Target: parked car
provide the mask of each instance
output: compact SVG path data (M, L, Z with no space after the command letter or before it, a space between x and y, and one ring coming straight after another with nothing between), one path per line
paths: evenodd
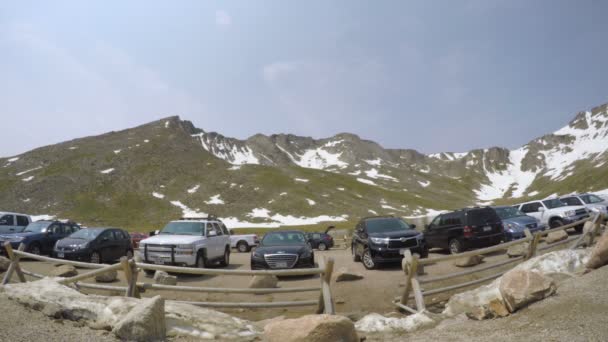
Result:
M538 232L546 229L546 225L541 224L539 220L525 214L515 207L507 206L498 206L493 208L501 219L504 227L504 241L511 241L525 237L524 229L528 229L532 233Z
M130 232L129 234L131 238L133 247L136 251L139 247L139 245L140 241L149 237L149 235L145 233L137 232Z
M313 249L317 249L321 251L327 250L334 247L334 241L332 236L326 233L307 233L307 237Z
M259 245L259 237L255 234L236 234L230 229L230 239L232 248L236 248L239 252L244 253L251 251L252 248Z
M265 234L259 245L251 254L250 265L252 270L259 269L281 269L304 268L310 268L315 267L314 254L313 250L309 243L305 234L300 231L289 231L275 231Z
M164 265L187 266L204 268L218 262L221 266L228 266L230 258L230 234L223 222L212 215L207 218L183 218L179 220L170 222L156 235L140 241L139 252L144 262Z
M112 262L124 256L131 258L133 257L133 249L130 236L127 231L117 228L86 228L78 231L65 238L60 240L56 243L52 254L57 258L64 259L85 261L93 263L97 263Z
M501 243L504 237L504 230L502 221L494 209L490 207L477 207L473 208L467 208L439 215L425 228L424 235L429 248L438 248L447 249L453 254L460 253L468 249L491 246Z
M0 234L5 234L18 233L23 231L32 221L29 215L15 213L5 212L0 212Z
M539 201L533 201L524 203L517 205L518 209L528 215L536 218L543 224L547 225L551 228L555 228L581 220L589 217L589 213L584 206L572 206L568 205L556 198ZM581 232L583 228L582 224L575 227L576 232Z
M403 257L405 250L409 249L413 253L417 253L425 259L428 255L428 249L424 235L420 232L415 230L416 225L410 225L400 218L389 216L378 216L374 217L367 217L360 220L356 226L353 236L351 248L352 255L355 262L361 261L366 269L373 269L377 268L379 264L393 262L400 262Z
M72 222L63 222L55 220L44 220L31 223L27 226L23 232L11 234L0 235L0 245L4 244L4 242L9 241L13 249L17 249L22 242L25 246L25 251L30 253L39 255L44 254L52 254L56 242L80 230L80 226Z
M608 219L608 201L598 196L593 194L586 193L584 194L575 194L567 196L561 197L560 200L570 206L584 206L589 211L603 214L605 219Z

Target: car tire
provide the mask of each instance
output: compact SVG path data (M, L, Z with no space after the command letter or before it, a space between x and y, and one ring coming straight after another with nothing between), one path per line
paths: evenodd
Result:
M251 249L247 243L248 242L242 241L237 243L237 250L241 253L245 253L250 251Z
M361 257L358 255L357 255L354 247L355 246L351 247L351 250L353 258L353 262L361 262Z
M207 266L207 260L203 251L199 251L197 254L196 265L197 268L206 268Z
M102 262L102 257L100 252L95 251L91 253L90 259L90 263L99 264L103 263Z
M220 264L221 267L226 267L229 265L230 261L230 250L228 246L225 250L224 255L222 259L219 264Z
M555 219L551 220L549 224L551 229L556 228L557 228L564 225L564 222L560 219L556 218L558 219Z
M458 239L454 238L449 241L449 250L451 254L457 254L462 252L463 251L463 247L461 241Z
M41 255L41 247L39 243L32 243L28 249L27 249L29 253L37 255Z
M427 258L428 258L429 254L429 250L430 249L426 248L421 251L420 258L424 259Z
M318 250L323 251L327 250L327 245L325 243L321 242L320 244L319 242L318 249Z
M374 261L372 257L371 252L368 248L366 248L363 253L362 260L364 267L369 270L372 270L377 268L377 264Z

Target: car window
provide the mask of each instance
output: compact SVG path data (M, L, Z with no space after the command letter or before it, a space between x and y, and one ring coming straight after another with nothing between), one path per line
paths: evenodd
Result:
M484 225L490 223L500 222L501 221L494 209L488 208L483 208L479 209L474 209L467 211L466 215L467 217L467 222L469 225L476 226Z
M314 233L313 235L313 239L318 240L316 239L321 239L321 234L317 233Z
M599 203L604 202L604 201L601 197L591 194L587 194L589 195L581 195L580 197L584 202L588 204Z
M524 204L521 209L521 211L525 213L537 212L539 211L538 209L543 205L539 202L534 202L532 203Z
M217 233L216 229L215 228L211 223L207 223L206 226L207 227L206 232L206 236L209 236L211 231L215 231Z
M455 213L450 213L443 215L441 222L441 226L448 225L461 225L462 223L460 213L454 212Z
M224 224L220 222L220 227L224 235L231 235L227 228Z
M75 233L76 232L81 229L80 228L78 225L72 225L71 227L70 225L70 230L69 234Z
M56 224L52 224L46 231L54 234L61 234L62 230L62 225L60 224L54 223Z
M568 205L583 205L583 203L578 198L574 197L566 197L568 198L564 198L560 199L560 200Z
M14 219L13 215L5 215L1 217L0 218L0 225L11 226L15 225L14 224Z
M431 228L435 228L439 226L443 215L439 215L441 216L434 217L436 218L433 220L429 226Z
M223 235L223 233L218 223L214 222L212 224L217 233L218 236Z
M28 218L24 216L18 215L17 218L17 225L20 226L26 226L30 223L29 222Z
M115 238L113 232L111 230L107 230L102 233L100 237L102 239L115 240Z

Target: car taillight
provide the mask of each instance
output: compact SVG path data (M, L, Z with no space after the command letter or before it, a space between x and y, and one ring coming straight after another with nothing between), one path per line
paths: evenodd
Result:
M465 226L464 229L464 237L471 237L473 236L473 232L471 227L469 226Z

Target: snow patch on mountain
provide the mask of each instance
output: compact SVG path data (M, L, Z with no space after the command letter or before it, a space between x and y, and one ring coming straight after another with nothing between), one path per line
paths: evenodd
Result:
M20 176L28 173L34 171L41 169L42 169L42 166L38 166L38 167L30 169L17 173L16 176Z
M376 166L380 166L382 164L382 160L379 158L372 160L362 160L365 162L369 164L369 165Z
M220 194L216 194L218 195L211 196L209 200L204 202L207 204L210 205L221 205L225 204L223 200L220 198L221 196Z
M259 160L255 156L252 150L247 146L239 146L235 143L231 143L227 138L222 140L217 137L212 137L205 132L191 135L199 140L203 148L215 156L228 162L235 165L252 164L259 164Z
M306 200L310 206L312 206L316 205L316 202L314 200L310 199L307 198Z
M293 179L297 182L307 183L310 181L307 179L297 178Z
M205 213L199 212L198 209L194 210L190 208L184 204L179 201L171 201L170 203L175 206L180 208L182 211L184 217L195 218L201 218L209 216Z
M488 201L503 198L509 190L512 190L511 197L516 198L522 197L527 189L532 184L538 173L534 171L522 171L522 161L528 153L528 146L523 147L509 152L509 163L506 170L498 171L489 171L486 167L486 157L484 153L482 165L485 173L490 183L482 184L478 190L474 190L479 200Z
M155 192L154 193L153 191L152 196L156 198L163 199L165 196L162 194Z
M427 187L432 183L429 181L418 181L419 184L423 187Z
M332 153L325 150L321 147L322 148L313 149L305 151L295 163L300 166L305 168L320 169L322 170L331 167L345 168L348 167L348 164L340 160L341 153Z
M34 176L28 176L30 177L23 178L22 181L27 182L32 181L30 180L34 179Z
M362 178L357 178L357 182L358 181L365 184L376 186L377 184L371 180L366 179Z
M192 194L197 192L200 187L200 185L196 185L186 191L191 194Z
M108 168L110 169L106 169L99 172L103 174L108 174L113 172L114 170L114 168Z
M373 168L371 170L365 171L365 173L367 176L367 177L375 179L385 179L397 182L399 181L395 178L391 176L386 175L379 173L377 169Z

